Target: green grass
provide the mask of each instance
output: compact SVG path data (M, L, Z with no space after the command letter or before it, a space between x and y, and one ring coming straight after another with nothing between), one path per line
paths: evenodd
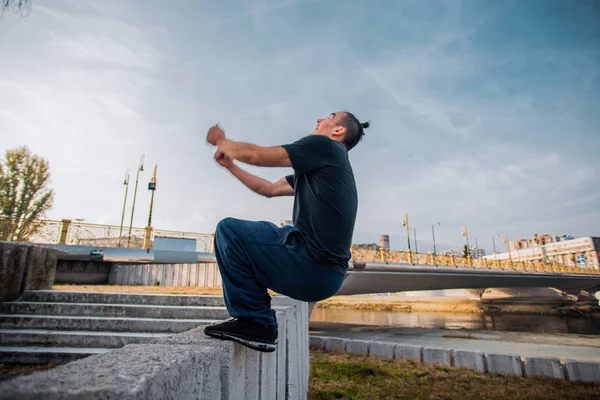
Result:
M468 370L451 367L417 364L406 361L393 361L342 354L334 354L311 350L311 372L309 400L349 399L456 399L497 400L542 399L546 400L559 399L600 399L600 384L591 384L575 383L564 380L533 378L523 378L484 374Z

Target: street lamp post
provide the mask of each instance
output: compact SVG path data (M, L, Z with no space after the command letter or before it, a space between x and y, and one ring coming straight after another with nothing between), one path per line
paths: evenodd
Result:
M413 232L415 247L415 253L418 253L418 248L416 232L416 227L413 227Z
M402 226L406 226L407 236L408 251L409 259L409 263L412 263L412 259L410 243L410 230L409 225L408 214L405 214L403 219Z
M433 253L435 257L436 255L436 250L435 233L435 224L432 224L432 228L433 246ZM441 223L437 222L437 225L440 226L440 224Z
M496 256L497 252L495 242L495 238L493 234L492 236L493 248L494 256ZM496 257L493 258L496 259ZM499 237L499 234L498 235Z
M125 188L125 192L124 201L121 220L119 234L118 247L121 247L122 234L123 228L124 218L126 206L128 191L128 187L130 178L129 169L126 170L124 181Z
M131 233L134 216L135 207L139 177L139 173L144 170L143 167L144 159L145 157L143 153L140 160L140 163L137 169L137 172L135 185L133 202L131 215L130 222L128 237L128 248L130 245L131 237Z
M511 268L513 267L513 262L510 248L510 244L509 240L508 235L505 235L504 238L504 243L508 244L507 245L507 246L509 257Z
M154 195L156 188L156 184L157 180L156 179L157 165L155 165L153 175L149 183L148 188L151 192L151 198L150 207L149 211L148 224L145 229L145 232L143 246L144 249L149 249L152 247L151 245L152 227L151 222L152 216Z
M463 226L462 231L462 235L465 236L466 240L467 251L466 252L468 262L470 265L470 250L469 241L468 230L466 226Z

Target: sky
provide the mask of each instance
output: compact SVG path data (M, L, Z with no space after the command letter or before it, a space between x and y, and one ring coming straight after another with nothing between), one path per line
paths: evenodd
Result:
M49 161L56 203L46 217L53 219L82 219L89 223L119 224L124 200L124 173L129 168L131 176L125 222L129 222L138 161L145 154L144 170L140 175L133 226L146 226L150 200L147 186L154 164L158 166L152 225L156 228L211 233L219 220L227 216L277 223L292 217L292 197L267 199L252 193L213 161L214 148L205 142L206 133L211 124L220 123L229 138L271 147L292 142L312 132L317 118L345 109L372 123L361 143L349 153L359 192L359 207L353 243L378 242L380 233L390 235L391 249L406 250L406 233L401 220L405 213L416 230L419 251L431 250L433 223L438 250L460 248L464 242L460 228L467 225L471 239L491 253L494 234L499 251L505 246L497 235L515 238L544 233L576 236L600 235L600 3L592 0L464 1L254 0L250 1L32 0L32 10L26 21L7 11L0 21L0 153L24 145ZM292 169L242 167L271 181L290 173Z

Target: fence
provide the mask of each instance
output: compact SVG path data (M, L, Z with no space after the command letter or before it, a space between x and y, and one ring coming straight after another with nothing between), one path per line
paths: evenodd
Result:
M92 224L64 219L60 221L52 220L34 220L27 224L7 218L0 217L0 240L13 241L27 241L35 243L44 243L91 246L134 248L142 248L147 228L132 227L130 236L129 228L112 225ZM196 239L196 251L201 252L211 252L212 235L199 233L173 231L153 228L149 231L151 243L157 237Z
M445 256L429 254L424 254L406 251L388 251L382 248L378 250L374 250L358 249L354 247L351 250L353 260L358 261L365 261L391 263L402 263L420 265L432 265L455 266L482 268L491 268L555 272L562 272L578 274L600 274L600 269L596 268L583 268L564 265L552 262L530 261L500 260L492 260L481 258L470 258L451 256Z
M4 217L0 217L0 240L15 241L28 241L36 243L51 243L58 244L132 248L142 248L146 232L146 228L133 227L129 237L129 228L112 225L91 224L64 219L60 221L46 220L35 220L26 226L21 222ZM351 249L352 259L356 261L363 261L397 263L403 263L419 265L436 265L484 268L516 269L538 271L579 273L580 274L600 274L600 269L594 268L583 268L568 266L551 262L504 260L491 260L479 258L469 258L397 251L357 249L354 245ZM152 228L149 232L151 242L157 237L196 239L196 251L201 252L212 252L212 234L207 234L157 229Z

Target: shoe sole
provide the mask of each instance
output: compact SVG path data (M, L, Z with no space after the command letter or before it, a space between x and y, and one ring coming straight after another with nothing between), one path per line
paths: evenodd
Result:
M205 332L206 335L209 336L224 340L229 340L234 341L247 347L261 352L272 352L276 350L277 341L273 344L260 342L238 337L227 333L221 332Z

